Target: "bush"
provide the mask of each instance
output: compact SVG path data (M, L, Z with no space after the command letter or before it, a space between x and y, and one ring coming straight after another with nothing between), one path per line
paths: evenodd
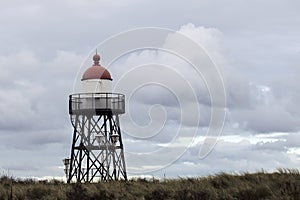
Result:
M263 186L259 186L255 188L251 188L242 190L238 193L237 198L241 199L242 200L253 200L266 199L266 198L271 196L272 193L271 192L267 187Z
M26 195L27 199L34 200L46 199L47 196L51 196L52 192L47 186L41 185L37 185L34 187L29 187L26 192L25 197Z
M87 189L84 187L82 183L74 183L76 184L72 184L70 188L66 193L66 196L67 200L88 200L90 199L88 195Z
M156 189L149 194L148 193L145 197L145 200L164 200L171 199L171 195L169 191L166 191L160 188L158 189Z

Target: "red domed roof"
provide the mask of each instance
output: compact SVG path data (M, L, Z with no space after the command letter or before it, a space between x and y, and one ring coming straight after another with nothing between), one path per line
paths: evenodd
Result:
M103 79L112 80L112 79L108 70L101 66L100 67L99 60L100 62L100 57L97 53L93 56L94 64L94 65L87 69L84 73L81 80L98 79Z

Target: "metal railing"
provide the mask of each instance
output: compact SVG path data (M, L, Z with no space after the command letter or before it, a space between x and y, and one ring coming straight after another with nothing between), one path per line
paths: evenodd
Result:
M76 113L93 112L99 113L104 112L111 112L118 113L120 114L125 113L125 96L124 94L116 93L79 93L77 94L73 94L69 95L69 113L72 114Z

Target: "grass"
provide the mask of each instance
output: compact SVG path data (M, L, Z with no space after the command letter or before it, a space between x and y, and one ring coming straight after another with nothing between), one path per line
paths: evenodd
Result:
M168 179L161 181L154 179L148 180L139 178L126 181L116 181L93 183L86 183L66 184L56 180L46 181L37 181L30 179L22 180L4 176L0 177L0 200L71 200L85 200L118 199L154 199L158 200L163 199L205 199L240 200L256 200L260 199L271 200L285 200L300 199L300 174L298 170L292 169L279 169L276 173L256 172L258 173L230 174L222 173L212 176L193 178L186 178Z

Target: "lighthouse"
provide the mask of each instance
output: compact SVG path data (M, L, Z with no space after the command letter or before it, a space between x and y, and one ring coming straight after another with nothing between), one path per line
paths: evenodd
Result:
M73 125L73 136L71 148L71 154L70 158L64 160L66 177L68 183L73 182L89 182L115 180L127 180L123 144L120 126L119 116L125 113L125 95L118 93L112 93L112 79L111 75L107 69L100 65L100 56L97 52L93 57L93 65L86 70L83 74L81 80L82 89L81 93L73 94L69 95L69 111L72 127Z

